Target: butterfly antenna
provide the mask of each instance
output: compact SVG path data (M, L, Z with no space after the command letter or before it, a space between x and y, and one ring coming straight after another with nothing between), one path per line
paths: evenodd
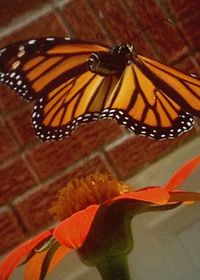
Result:
M171 24L174 24L174 21L172 19L168 18L162 18L164 19L155 21L151 24L141 29L140 32L137 33L137 37L138 36L142 33L144 33L144 32L149 30L156 25L164 21L166 21Z
M160 22L166 21L171 24L173 24L176 22L170 18L163 17L165 18L158 20L155 21L151 24L143 28L141 26L138 20L136 19L134 22L138 28L141 28L139 32L134 32L134 37L139 37L141 33L143 33L148 30L149 30L156 25L162 23ZM133 34L131 34L131 29L129 28L128 27L126 23L118 17L117 20L117 24L120 24L123 28L127 35L129 42L124 42L127 43L131 43L131 42L133 38ZM119 40L117 40L117 43L123 43Z

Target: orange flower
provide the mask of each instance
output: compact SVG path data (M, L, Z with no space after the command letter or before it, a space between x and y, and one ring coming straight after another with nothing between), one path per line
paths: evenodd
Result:
M57 204L51 209L55 216L59 216L62 220L54 229L48 230L40 234L34 238L22 244L6 257L4 261L0 264L0 280L7 280L11 274L18 265L23 261L25 266L24 279L26 280L35 279L33 280L43 279L63 258L71 249L76 249L81 257L87 252L88 248L93 250L94 246L97 253L97 240L95 240L95 246L93 240L96 233L98 235L103 234L104 230L98 228L99 226L108 228L107 217L115 217L113 223L118 222L118 215L116 218L116 213L128 212L131 217L140 212L147 211L153 207L163 208L166 209L175 207L183 203L190 203L196 201L200 201L200 193L188 192L177 189L183 182L200 163L200 155L187 163L175 173L165 186L153 186L133 191L127 186L121 183L107 175L102 175L98 174L89 176L84 179L70 181L65 190L69 190L68 197L65 192L61 191ZM105 241L109 234L106 231L106 236L98 236L100 243L108 245ZM115 243L120 244L116 241L117 235L117 230L111 233ZM118 223L116 228L120 230L120 226ZM75 204L71 197L77 200ZM74 208L74 213L70 213L72 208ZM85 259L87 263L90 258ZM70 202L73 207L69 207ZM93 245L90 247L91 241ZM94 254L92 259L95 259Z

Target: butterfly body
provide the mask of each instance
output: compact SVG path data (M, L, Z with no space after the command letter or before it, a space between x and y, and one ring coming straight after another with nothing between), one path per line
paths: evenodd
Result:
M90 71L91 71L97 74L105 76L106 75L113 75L111 74L121 75L127 65L131 63L133 60L133 54L134 56L133 50L133 46L131 45L125 44L123 45L117 46L113 48L110 52L96 52L91 54L88 61Z
M132 45L126 44L112 48L92 42L73 40L66 38L40 38L17 43L0 50L0 82L7 85L25 99L29 101L36 100L32 115L32 122L37 134L43 141L52 140L59 140L71 134L78 125L102 119L111 118L135 133L155 139L172 139L193 127L193 115L200 117L200 81L175 69L143 56L136 53Z

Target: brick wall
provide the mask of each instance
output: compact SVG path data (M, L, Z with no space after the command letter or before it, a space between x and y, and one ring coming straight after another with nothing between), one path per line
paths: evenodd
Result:
M32 105L23 101L5 87L1 85L0 90L0 228L0 253L2 254L38 231L50 225L52 221L47 209L51 204L57 191L72 177L85 175L95 171L108 172L124 180L129 178L144 167L188 141L198 136L198 123L193 130L174 140L157 142L143 137L137 137L121 128L113 121L107 120L79 127L69 139L55 143L42 143L36 139L31 124L31 111ZM12 1L0 0L0 47L19 40L45 36L70 36L82 39L94 40L111 45L120 42L133 42L136 48L141 54L155 58L190 73L198 73L200 68L200 0L191 1L181 0L174 1L138 0L76 0L72 1L24 0L18 0ZM172 24L165 20L168 16L175 22Z

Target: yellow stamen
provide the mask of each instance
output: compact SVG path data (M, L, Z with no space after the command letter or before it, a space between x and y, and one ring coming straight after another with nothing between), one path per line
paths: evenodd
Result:
M84 178L71 180L67 183L66 187L59 191L57 201L55 202L50 210L51 214L60 220L65 219L71 215L76 212L84 209L88 206L94 204L101 204L108 200L113 198L119 195L130 191L130 188L128 186L121 183L116 180L109 175L105 174L92 174Z

